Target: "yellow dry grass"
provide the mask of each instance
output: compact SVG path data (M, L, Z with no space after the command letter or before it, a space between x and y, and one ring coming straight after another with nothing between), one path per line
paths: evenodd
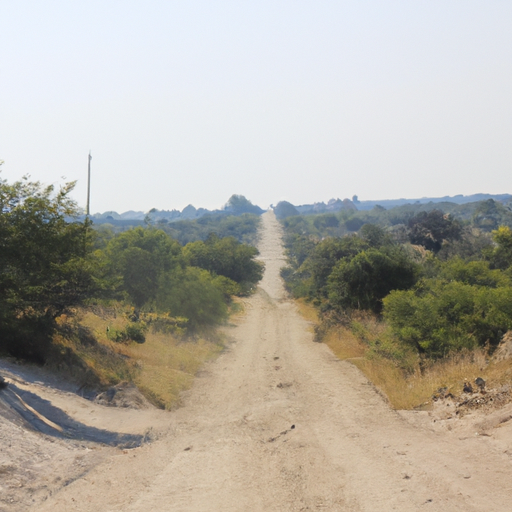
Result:
M181 341L168 334L152 333L147 335L145 344L132 343L119 345L119 352L134 361L138 370L134 380L138 387L165 408L169 409L179 402L180 393L191 386L194 376L205 361L213 357L221 352L223 345L203 338L192 341Z
M316 308L312 304L301 298L295 301L300 313L306 320L314 323L318 323L319 319L318 312Z
M107 348L112 357L105 357L105 352L81 347L74 347L75 351L96 375L101 383L110 385L125 380L132 381L154 403L163 408L169 409L178 404L180 393L191 386L194 376L205 361L214 357L222 351L223 345L220 335L214 333L210 336L206 335L191 339L174 336L172 334L148 332L144 343L116 343L108 338L107 328L121 330L127 326L128 318L121 308L99 315L89 311L83 312L79 317L79 323L91 330L99 344ZM61 342L70 345L70 340Z
M297 306L298 310L300 314L304 319L312 324L308 329L312 333L314 329L314 325L318 325L319 319L317 309L310 303L303 299L297 299L295 302Z
M406 351L401 354L393 345L393 340L386 340L385 325L371 315L355 315L352 328L341 325L329 327L323 337L323 342L327 344L338 358L349 361L360 369L363 373L382 393L394 409L402 409L427 408L433 396L440 388L446 388L454 395L461 394L465 379L473 383L476 377L482 377L490 388L512 383L512 360L497 362L490 361L485 351L480 349L456 354L445 359L430 363L420 368L419 359L412 359L412 354ZM374 341L380 339L380 346L386 346L392 355L396 356L394 360L383 356L376 351ZM311 307L307 303L302 306L299 301L299 309L303 315L304 308Z
M326 334L323 340L331 349L333 352L339 359L344 360L356 358L362 358L365 354L367 347L349 330L340 326L339 328L331 328Z

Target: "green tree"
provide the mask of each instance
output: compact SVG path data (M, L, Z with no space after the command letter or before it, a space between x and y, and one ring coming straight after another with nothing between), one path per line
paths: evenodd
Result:
M410 288L415 284L419 273L419 268L400 247L391 247L381 250L372 248L362 251L352 258L344 258L337 263L328 279L328 294L331 305L339 309L358 309L371 310L378 313L382 308L382 299L393 290L402 290Z
M286 201L280 201L273 210L275 214L277 219L284 219L288 217L293 216L299 215L299 213L295 206L290 203Z
M360 230L359 235L368 243L370 247L377 248L387 244L391 244L391 238L387 234L384 228L375 224L368 223L363 225Z
M512 225L512 215L510 211L498 202L492 199L488 199L479 203L473 214L472 221L473 225L483 231L489 232L496 229L501 225Z
M247 199L243 195L239 195L233 194L230 198L225 208L225 210L235 215L239 215L245 213L250 213L259 215L263 213L263 210L258 206L254 205Z
M96 264L90 250L90 237L87 223L72 221L78 214L77 204L69 197L75 183L64 184L59 190L25 178L12 184L0 180L0 335L5 349L19 356L43 360L57 317L71 308L80 305L101 287L95 274Z
M467 284L456 281L447 282L439 279L431 279L419 282L415 290L393 291L383 300L384 306L383 314L394 332L403 342L415 348L420 353L433 358L444 357L451 352L466 348L470 349L488 344L496 346L505 332L512 328L512 286L492 288Z
M128 294L135 307L139 309L156 298L161 276L172 271L183 264L182 251L181 245L161 230L150 228L143 228L139 227L122 233L110 240L105 251L108 262L108 266L112 275L118 276L118 289Z
M240 284L246 283L251 284L255 284L262 278L263 272L263 265L254 259L258 252L256 248L251 246L239 243L235 238L231 237L219 238L216 234L211 234L205 242L198 241L186 245L184 249L184 255L187 261L190 265L206 269L214 274L224 276Z
M442 245L445 240L457 240L461 237L462 227L459 221L453 219L439 210L433 210L429 212L422 211L409 220L410 238L411 243L424 246L427 249L436 253L441 249Z
M487 252L488 258L493 268L506 270L512 266L512 230L507 226L500 226L498 229L492 232L492 236L496 246L494 249Z
M175 317L183 317L187 319L187 326L193 331L205 326L219 324L227 317L227 307L224 299L223 290L225 283L217 281L208 271L195 267L188 267L161 276L161 281L158 291L156 304L159 311L168 312Z
M339 219L333 214L323 214L315 217L313 223L316 228L321 231L327 228L337 228L339 225Z
M354 235L341 238L328 238L322 241L317 244L309 257L305 260L301 270L305 274L310 276L311 285L310 294L314 297L321 297L326 298L328 293L327 286L328 279L331 273L338 262L344 258L352 258L362 251L368 248L368 243L359 237Z

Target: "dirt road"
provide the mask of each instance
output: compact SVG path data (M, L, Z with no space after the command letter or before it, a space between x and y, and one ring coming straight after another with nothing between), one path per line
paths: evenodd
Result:
M413 413L407 417L390 409L380 395L351 364L338 361L324 345L313 343L309 325L298 314L293 303L286 298L279 275L283 260L279 225L270 211L262 216L264 227L260 244L261 259L266 263L265 276L257 293L247 300L246 315L229 331L233 341L229 349L199 375L193 388L184 399L184 407L166 415L168 430L154 443L130 450L113 449L96 467L52 496L36 508L43 511L181 511L185 512L278 511L445 511L512 511L512 440L508 429L506 439L441 431L414 425Z

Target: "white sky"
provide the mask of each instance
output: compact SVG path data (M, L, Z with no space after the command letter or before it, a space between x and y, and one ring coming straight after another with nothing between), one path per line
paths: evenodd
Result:
M283 198L297 205L357 194L361 200L479 193L512 193L512 2L508 0L309 0L204 0L66 0L0 1L0 155L3 178L12 181L26 174L45 183L79 180L73 196L85 207L88 151L93 151L91 205L92 212L182 208L191 202L195 207L220 208L234 192L265 208Z

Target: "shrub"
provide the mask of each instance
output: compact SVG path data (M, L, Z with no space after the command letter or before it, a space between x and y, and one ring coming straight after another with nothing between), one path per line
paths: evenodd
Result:
M466 284L459 282L444 282L440 280L430 279L420 283L415 290L403 291L393 291L384 300L384 316L397 336L404 342L427 356L436 358L445 356L452 351L458 351L465 348L470 349L488 344L492 346L498 344L503 334L512 327L512 287L491 288Z
M108 332L108 338L116 342L123 342L134 341L138 343L144 343L146 339L145 335L147 331L147 325L143 322L132 322L127 325L124 329L110 329Z
M369 249L361 252L351 259L343 259L337 263L328 279L329 301L335 307L341 309L363 309L380 312L382 305L382 299L392 290L401 290L409 288L415 284L420 268L408 257L404 251L397 247L391 247L385 250Z

